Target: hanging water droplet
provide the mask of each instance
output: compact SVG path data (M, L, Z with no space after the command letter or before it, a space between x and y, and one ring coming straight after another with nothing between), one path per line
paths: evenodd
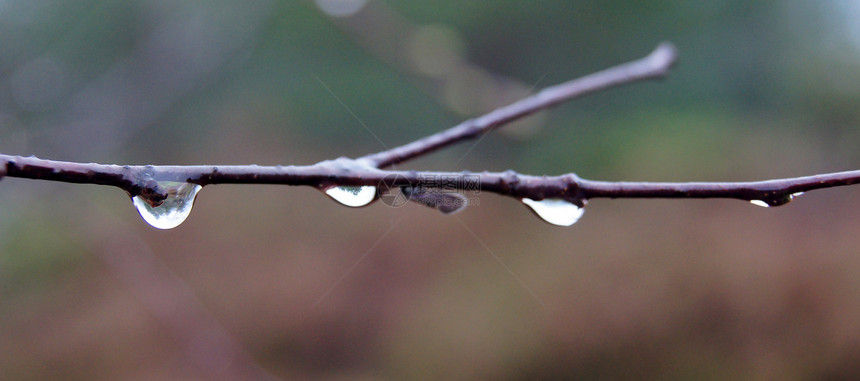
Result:
M155 228L162 229L170 229L179 226L190 214L196 195L202 189L201 185L182 182L163 182L158 182L159 187L167 192L167 197L159 206L153 206L144 198L140 196L136 196L132 198L133 203L145 221Z
M326 188L323 192L336 201L346 206L353 207L361 207L369 204L376 199L377 191L376 187L372 186L341 186Z
M577 222L584 213L584 208L573 203L562 199L546 199L538 201L523 197L522 202L526 205L530 207L532 211L545 221L551 224L562 226L570 226Z
M749 200L749 202L756 206L765 207L772 207L784 205L790 202L795 198L805 193L803 192L797 192L795 193L778 195L768 199L762 200L759 199Z
M749 202L754 205L767 208L768 207L770 207L770 205L766 202L762 200L757 200L757 199L755 200L750 200Z
M468 200L466 196L462 194L454 192L450 192L440 189L420 187L413 187L403 186L400 190L408 200L419 204L425 206L436 209L445 214L452 214L463 210L468 204Z

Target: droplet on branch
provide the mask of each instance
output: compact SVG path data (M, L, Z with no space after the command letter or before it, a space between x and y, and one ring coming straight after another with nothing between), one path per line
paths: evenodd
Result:
M561 226L570 226L577 222L584 213L584 207L579 206L569 201L557 198L540 200L538 201L523 197L522 202L530 208L538 217L551 224Z
M159 229L171 229L177 227L189 216L197 193L202 189L201 185L183 182L170 182L162 181L158 183L158 187L166 191L167 197L158 206L153 206L153 202L139 195L132 198L133 203L144 220L152 226Z
M377 195L377 189L373 186L336 186L327 188L322 191L334 200L346 206L353 207L360 207L368 205L376 199Z
M795 193L783 194L774 196L766 199L758 199L748 200L751 204L762 207L770 207L781 206L786 204L790 202L795 198L803 194L805 192L797 192Z

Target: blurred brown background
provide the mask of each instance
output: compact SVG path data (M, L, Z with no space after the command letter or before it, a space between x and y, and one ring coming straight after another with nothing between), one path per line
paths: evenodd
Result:
M0 183L0 380L198 380L260 377L335 379L849 379L860 374L860 196L857 187L814 191L784 207L767 209L732 200L593 200L578 224L564 229L543 223L514 200L484 193L467 211L448 217L421 206L345 208L307 187L213 185L201 191L190 218L179 228L163 232L144 224L124 193L112 188L5 178ZM489 135L400 166L404 169L463 170L512 170L535 175L573 172L590 179L673 181L757 180L860 168L860 6L853 0L745 2L601 1L390 2L351 0L210 2L9 0L0 2L0 153L86 162L142 164L307 164L340 156L354 157L411 141L526 95L531 91L645 55L663 39L676 43L682 59L667 81L638 84L571 102Z

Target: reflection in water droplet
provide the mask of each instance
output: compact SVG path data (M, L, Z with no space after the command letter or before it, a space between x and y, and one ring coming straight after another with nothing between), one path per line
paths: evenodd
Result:
M343 186L339 187L331 187L324 190L326 194L336 201L346 206L353 207L361 207L369 204L376 199L377 189L373 186Z
M160 206L153 206L141 196L136 196L132 198L133 203L145 221L155 228L162 229L170 229L179 226L190 214L196 195L203 188L200 185L182 182L159 182L158 185L167 192L167 197Z
M549 223L560 226L570 226L577 222L584 213L584 208L566 200L558 199L546 199L538 201L523 197L522 202L533 210L540 218Z
M468 200L465 195L451 191L446 191L441 189L418 187L411 187L405 186L400 188L408 200L419 204L425 206L436 209L445 214L454 214L464 209L468 204Z

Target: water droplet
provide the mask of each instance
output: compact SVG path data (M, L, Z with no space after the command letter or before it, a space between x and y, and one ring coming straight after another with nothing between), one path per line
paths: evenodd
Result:
M584 213L584 208L573 203L562 199L546 199L538 201L523 197L522 202L526 205L530 207L532 211L545 221L551 224L562 226L570 226L577 222Z
M748 201L756 206L765 207L774 207L784 205L790 202L795 198L805 193L803 192L797 192L795 193L778 195L768 199L762 200L756 199Z
M376 199L377 191L375 186L342 186L326 188L323 192L336 201L346 206L353 207L361 207L369 204Z
M754 205L767 208L768 207L770 207L770 205L766 202L762 200L757 200L757 199L755 200L750 200L749 202Z
M401 190L408 200L419 204L425 206L436 209L445 214L453 214L462 210L468 205L468 200L466 196L462 194L450 191L446 191L441 189L420 187L410 187L401 187Z
M140 196L136 196L132 198L133 203L145 221L155 228L162 229L170 229L179 226L190 214L196 195L203 188L200 185L182 182L163 182L158 182L158 186L166 191L167 197L159 206L152 206L149 201Z

